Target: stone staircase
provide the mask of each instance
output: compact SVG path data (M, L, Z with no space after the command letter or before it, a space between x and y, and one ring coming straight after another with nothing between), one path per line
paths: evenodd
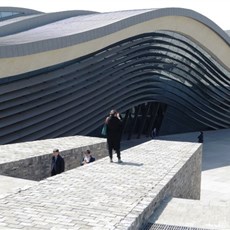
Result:
M182 229L207 229L226 230L230 230L230 202L211 201L193 200L173 198L168 200L164 200L162 204L158 209L152 216L149 221L149 222L157 225L183 226L185 227ZM180 229L179 227L174 229ZM151 229L156 229L154 228L148 228ZM164 229L169 229L165 227Z

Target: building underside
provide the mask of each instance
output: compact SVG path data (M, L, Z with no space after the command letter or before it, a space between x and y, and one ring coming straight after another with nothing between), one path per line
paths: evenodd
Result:
M155 127L159 135L163 135L186 132L222 129L230 127L230 77L229 66L230 60L229 35L208 19L196 12L184 9L166 9L103 13L76 11L46 14L30 10L14 8L0 8L0 12L5 12L4 16L0 17L0 115L1 121L0 144L11 143L76 135L101 136L100 132L105 118L111 109L115 108L122 113L123 121L123 138L128 139L152 136L152 131ZM177 28L170 28L172 18L178 24ZM9 15L13 11L21 13Z

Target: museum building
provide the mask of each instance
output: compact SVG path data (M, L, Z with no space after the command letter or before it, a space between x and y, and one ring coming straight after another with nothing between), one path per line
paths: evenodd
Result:
M76 135L91 136L101 136L101 129L104 121L110 110L115 108L122 114L123 122L123 139L131 139L151 136L155 127L159 135L230 128L230 32L223 30L210 19L192 10L179 8L144 9L101 13L97 12L76 10L52 13L45 13L23 8L5 7L0 7L0 144L12 143Z

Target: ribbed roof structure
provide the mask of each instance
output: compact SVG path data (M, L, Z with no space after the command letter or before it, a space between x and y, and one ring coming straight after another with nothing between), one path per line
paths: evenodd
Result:
M191 10L178 8L150 9L102 13L87 11L71 11L52 13L44 13L30 10L14 8L0 8L0 11L20 11L20 13L0 19L0 113L1 121L0 143L7 143L73 135L87 135L100 128L107 113L113 106L122 112L144 103L162 103L168 106L161 127L165 134L170 127L172 132L183 131L206 129L230 128L230 46L230 39L229 35L208 18Z

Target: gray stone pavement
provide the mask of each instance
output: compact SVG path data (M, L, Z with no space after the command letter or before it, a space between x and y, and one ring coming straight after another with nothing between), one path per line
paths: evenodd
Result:
M18 143L14 144L0 146L1 157L0 160L0 164L20 160L26 158L43 155L45 153L51 153L54 148L58 148L61 150L63 150L81 147L86 150L88 144L89 145L98 143L106 141L100 138L93 138L82 136L74 136L72 137L51 139L33 142ZM11 177L0 175L0 198L12 193L20 191L22 189L27 188L37 183L37 182L29 180L24 180L19 178ZM152 139L143 138L141 139L137 139L129 141L124 141L121 146L123 151L124 150L135 146L148 141ZM60 143L62 144L60 149Z
M0 148L1 157L0 158L0 163L6 163L23 159L42 155L46 153L52 153L53 148L58 148L61 150L63 150L81 147L84 149L86 149L88 145L104 142L105 140L98 138L93 138L82 136L74 136L70 137L66 137L53 139L49 139L40 141L19 143L6 145L1 145ZM11 193L14 193L26 188L30 187L39 182L28 180L18 178L0 175L0 198L6 196ZM122 144L122 150L130 148L150 140L152 140L144 138L140 139L128 141L124 141Z
M192 226L213 229L230 230L229 218L230 214L230 176L230 129L204 132L203 157L201 191L201 201L173 199L168 203L163 204L168 207L160 212L158 219L155 223L164 224L171 224L179 226ZM0 194L4 194L2 182L8 184L12 188L12 192L17 192L17 198L13 199L20 200L23 204L23 208L8 212L8 218L2 216L2 207L9 208L13 201L5 206L3 204L4 199L0 199L0 229L9 229L7 223L17 221L12 217L14 212L18 212L18 216L17 220L21 220L25 229L31 229L31 223L34 223L36 227L40 226L38 229L48 229L47 226L52 226L52 229L59 229L58 225L52 225L52 220L53 210L47 209L47 219L44 223L41 214L38 214L39 220L29 221L34 219L30 216L24 215L21 212L29 208L25 203L30 199L28 194L30 190L28 188L34 183L38 183L37 193L35 187L32 191L36 201L34 201L31 210L35 213L34 206L40 207L40 211L46 208L53 199L49 200L49 194L51 198L61 194L60 200L65 200L62 191L54 191L51 184L56 184L51 178L48 180L50 185L47 187L49 192L46 193L46 198L44 194L39 195L39 187L45 182L35 182L12 178L7 179L6 177L0 176ZM145 138L141 140L134 140L130 142L124 142L122 156L125 161L125 167L131 168L142 168L135 160L140 161L136 158L131 160L128 156L128 148L146 141ZM122 218L122 212L119 214L119 207L114 207L117 201L115 199L110 206L117 210L117 215L112 211L106 211L107 207L102 210L101 219L103 221L97 223L98 229L102 229L103 224L110 222L108 217L104 217L105 213L111 213L111 219L116 216L117 224ZM197 142L198 132L160 137L159 139L181 141ZM107 157L105 159L95 162L107 171L112 167L112 172L115 172L115 167L123 168L124 167L115 163L111 165L107 161ZM81 187L83 182L82 173L79 179L74 169L70 173L77 178L70 177L76 188L78 183ZM90 190L84 194L91 200L93 196L93 202L96 206L95 196L98 194ZM54 218L61 218L61 220L69 219L69 214L63 214L58 211ZM25 190L18 194L18 185L22 186L23 182L25 186ZM120 174L116 176L114 187L114 194L117 189L117 184ZM84 209L84 202L88 204L84 197L78 209ZM5 188L5 195L10 201L9 191ZM118 197L129 200L131 199L119 194ZM57 147L55 143L47 148ZM38 205L40 198L43 198L40 206ZM81 200L76 194L75 200ZM105 203L109 201L108 197L105 197ZM86 223L83 221L79 221L79 225ZM12 179L19 182L13 182L14 186L12 186ZM98 176L97 172L93 177L93 181L95 180L94 176ZM111 185L107 182L103 182L108 186ZM73 190L73 186L71 183L70 190ZM82 229L88 229L91 224L87 228L83 227ZM86 177L92 174L87 173ZM12 228L13 224L10 229L17 229L19 228ZM73 226L69 225L70 230ZM62 178L64 174L59 176ZM122 177L122 181L126 180ZM80 184L78 180L82 180ZM6 221L2 221L4 217ZM101 199L98 203L100 205ZM57 203L54 204L56 208ZM88 209L86 213L90 212ZM106 226L112 226L112 224ZM121 171L126 174L123 170ZM63 186L63 191L65 190Z
M85 229L107 229L127 229L146 207L153 198L159 193L166 182L166 178L171 177L200 146L200 144L172 142L168 142L153 140L129 149L122 151L122 158L124 163L120 164L116 163L109 163L108 156L91 164L70 170L61 174L36 183L37 184L0 198L0 229L26 229L30 230L43 229Z
M48 154L52 155L52 150L56 148L60 148L60 151L72 149L77 148L82 148L83 151L89 148L89 146L100 143L104 143L105 140L101 138L94 138L82 136L72 136L70 137L64 137L60 138L34 141L4 145L0 145L0 168L1 164L8 163L16 161L43 155ZM28 180L24 180L19 178L11 177L0 175L0 198L5 196L10 193L14 193L18 191L32 186L38 182Z
M32 157L39 156L46 154L52 154L53 149L58 148L60 151L65 150L71 149L78 148L82 147L85 151L86 150L88 146L99 143L103 143L105 141L103 138L80 136L71 136L69 137L63 137L59 138L42 140L27 142L19 143L4 145L0 145L0 164L5 163L7 163L15 161Z
M19 179L21 178L16 178L5 176L0 175L0 198L2 198L12 193L16 193L20 191L21 189L25 189L30 187L36 184L37 182L29 180Z
M179 226L187 226L201 228L224 230L230 230L230 155L230 129L224 129L226 130L210 131L204 132L203 155L201 186L201 197L200 201L173 199L164 203L157 213L150 218L150 222L160 224L165 224ZM197 133L191 133L161 137L159 138L165 140L188 141L197 142L198 131Z

